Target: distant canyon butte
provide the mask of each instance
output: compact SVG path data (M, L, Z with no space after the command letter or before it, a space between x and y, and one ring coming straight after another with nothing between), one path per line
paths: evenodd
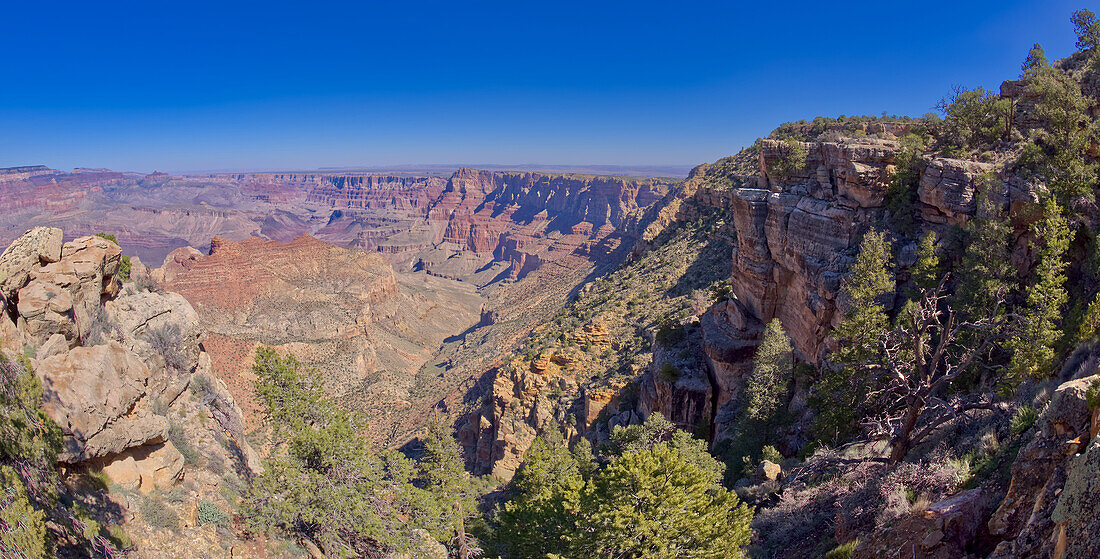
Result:
M623 263L640 237L646 214L678 183L679 179L460 169L450 175L353 172L226 173L182 176L81 169L66 172L39 166L0 169L0 243L5 246L32 226L60 226L68 239L101 232L114 234L126 254L136 257L134 273L147 273L166 290L180 293L194 306L208 335L203 343L217 373L241 404L250 428L259 425L251 393L251 358L257 345L272 345L293 354L319 372L330 395L365 417L372 440L385 445L402 444L434 409L452 415L477 401L484 389L484 375L540 321L559 308L585 280Z

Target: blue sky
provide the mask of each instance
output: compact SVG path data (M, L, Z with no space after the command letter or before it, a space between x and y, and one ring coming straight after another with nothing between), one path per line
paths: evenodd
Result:
M1031 43L1041 42L1053 59L1074 49L1069 13L1084 6L1081 1L883 2L489 2L445 2L31 2L7 3L0 41L0 166L40 163L63 169L86 166L131 170L281 169L426 163L694 164L729 155L783 121L844 114L924 114L955 84L993 88L1015 75Z

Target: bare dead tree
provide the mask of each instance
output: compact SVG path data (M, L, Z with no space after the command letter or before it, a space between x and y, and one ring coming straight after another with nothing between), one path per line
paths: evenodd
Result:
M911 449L947 421L976 409L992 409L992 400L973 401L958 397L946 398L942 394L960 375L1010 335L1011 326L1019 321L1014 315L999 313L1004 298L999 298L987 316L971 321L961 321L956 312L946 301L946 276L936 288L923 290L919 299L904 308L895 328L886 332L880 340L883 362L872 366L881 381L879 389L871 393L870 397L881 398L887 402L884 412L864 421L873 438L888 438L890 442L890 462L899 463ZM921 428L916 429L923 414L927 417Z

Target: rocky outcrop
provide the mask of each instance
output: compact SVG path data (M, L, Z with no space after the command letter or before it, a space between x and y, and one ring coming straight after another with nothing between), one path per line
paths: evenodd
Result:
M921 216L926 222L938 224L960 224L976 211L976 194L975 187L980 176L992 170L993 165L977 162L937 157L928 162L920 179L918 194L920 205Z
M1064 383L1058 387L1045 410L1036 423L1034 435L1019 453L1012 465L1012 477L1006 495L988 522L989 533L1003 540L990 557L994 559L1026 556L1059 557L1083 557L1087 555L1066 555L1064 551L1069 545L1078 550L1096 548L1088 527L1096 517L1097 508L1093 497L1085 494L1091 482L1081 477L1090 464L1089 449L1096 441L1090 429L1092 416L1085 397L1089 385L1100 377L1091 376ZM1061 556L1054 552L1058 549L1063 550ZM1074 477L1071 484L1069 476L1072 471ZM1084 455L1074 456L1083 451Z
M38 227L29 231L8 247L0 256L0 299L11 300L15 293L27 283L29 274L41 264L57 262L61 258L62 246L62 231L56 228Z
M114 243L98 237L88 236L63 244L59 260L28 272L28 283L17 292L16 297L21 330L37 346L54 334L62 334L73 344L85 338L91 333L102 302L118 293L120 284L117 278L122 250Z
M151 380L149 389L160 396L167 403L173 401L186 386L191 373L197 369L202 352L200 343L206 337L197 313L184 297L177 293L163 293L127 291L118 297L105 303L106 322L121 345L127 348L153 369L164 369L170 372Z
M102 466L102 471L110 478L112 482L129 491L140 491L147 494L158 488L165 489L175 484L182 475L185 459L171 442L162 442L129 449L118 455Z
M502 479L510 479L522 462L524 453L538 434L547 428L565 422L564 412L556 409L551 394L577 390L576 382L570 375L562 374L561 367L548 355L541 355L529 364L519 359L501 367L496 373L492 390L493 397L485 402L477 417L469 424L470 428L459 432L459 440L465 446L475 449L474 456L470 457L476 473L488 473Z
M44 410L63 428L65 439L61 461L78 462L121 452L127 448L165 440L169 423L164 417L153 412L154 396L146 391L153 373L138 358L115 341L104 345L74 348L65 354L47 358L37 364L36 371L42 379L45 391Z
M197 499L201 490L206 500L218 499L217 487L259 471L259 460L245 438L240 409L223 385L211 378L210 359L202 347L203 332L194 309L178 294L149 290L147 284L119 284L117 273L121 252L116 244L98 237L82 237L61 246L61 231L32 230L5 252L5 277L25 278L13 282L10 305L0 306L0 349L10 361L18 355L33 355L28 364L42 381L44 412L62 428L62 446L58 459L65 464L62 476L81 475L85 470L101 470L115 487L146 493L173 488L187 474L192 480L182 492ZM141 555L153 547L144 537L142 518L134 514L142 501L127 500L127 493L106 490L98 497L122 507L112 522L124 521ZM134 272L140 276L149 273L135 260ZM79 489L79 499L89 499L88 489ZM187 393L196 378L196 390ZM220 549L214 536L209 543Z

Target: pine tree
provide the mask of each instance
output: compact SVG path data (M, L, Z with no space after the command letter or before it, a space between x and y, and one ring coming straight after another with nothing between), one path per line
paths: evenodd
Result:
M792 374L793 364L792 348L790 340L778 319L774 319L766 326L762 340L755 353L753 369L745 384L745 415L757 421L769 425L782 404L782 399Z
M328 556L358 555L365 556L407 547L415 541L412 530L426 526L403 518L423 519L421 498L407 483L414 469L404 458L392 452L374 454L359 434L363 426L350 414L325 397L320 380L315 371L306 369L293 356L281 357L271 348L257 348L253 370L257 376L255 386L265 422L276 445L264 463L264 472L256 477L242 505L242 514L250 526L257 531L277 529Z
M1039 125L1033 130L1017 161L1018 169L1037 183L1045 183L1063 206L1081 196L1091 196L1096 180L1096 165L1086 155L1096 132L1088 115L1089 100L1082 91L1079 83L1065 71L1045 63L1045 59L1029 56L1023 77L1035 102L1033 110Z
M581 495L577 529L573 534L572 557L669 557L732 558L744 556L741 548L750 541L752 510L719 484L720 477L690 461L668 443L661 443L651 449L629 452L613 459L585 488Z
M856 412L870 404L866 400L870 381L866 365L879 359L878 340L888 327L888 316L879 299L894 290L895 284L890 272L890 244L880 232L871 230L864 237L855 263L841 285L841 297L845 310L844 318L834 331L838 346L831 364L826 367L822 379L814 388L814 401L818 416L813 427L819 442L834 443L846 437L852 432Z
M576 511L584 483L576 458L567 449L561 434L553 429L535 438L509 488L511 496L495 519L499 525L497 532L498 544L508 557L543 557L549 554L566 554L569 550L569 541L575 530Z
M432 495L434 504L427 512L425 520L432 527L429 532L438 539L450 539L450 546L457 557L464 559L469 556L469 544L464 522L476 511L475 493L469 476L465 470L461 450L450 426L443 416L437 415L428 420L423 440L424 452L418 463L419 479L424 489Z
M1077 36L1076 47L1082 51L1096 50L1100 43L1100 21L1093 12L1087 9L1082 9L1072 13L1071 18Z
M956 293L956 306L964 319L987 317L998 301L1007 298L1014 282L1010 244L1012 229L994 191L995 177L987 174L977 181L976 215L963 226L966 237L966 243L955 274L959 281Z
M708 451L706 442L677 427L658 412L650 413L644 424L616 427L611 434L609 452L603 456L608 459L629 453L652 449L661 444L667 444L679 452L682 457L699 467L721 477L725 469L723 464L715 459Z
M938 285L940 280L939 257L936 252L937 237L935 231L929 230L922 236L918 245L917 261L910 269L910 274L913 285L917 292L934 288Z
M1055 356L1054 348L1063 334L1059 327L1063 309L1068 297L1065 287L1067 262L1065 258L1071 238L1068 224L1056 199L1050 197L1044 206L1044 214L1041 220L1032 225L1032 232L1036 238L1031 247L1038 253L1033 281L1027 288L1026 307L1021 334L1011 338L1009 345L1013 352L1012 369L1018 378L1024 376L1044 376L1054 373L1051 369Z
M1045 51L1039 43L1035 43L1030 50L1021 67L1022 75L1026 76L1033 75L1043 68L1049 67L1049 63L1045 55Z

